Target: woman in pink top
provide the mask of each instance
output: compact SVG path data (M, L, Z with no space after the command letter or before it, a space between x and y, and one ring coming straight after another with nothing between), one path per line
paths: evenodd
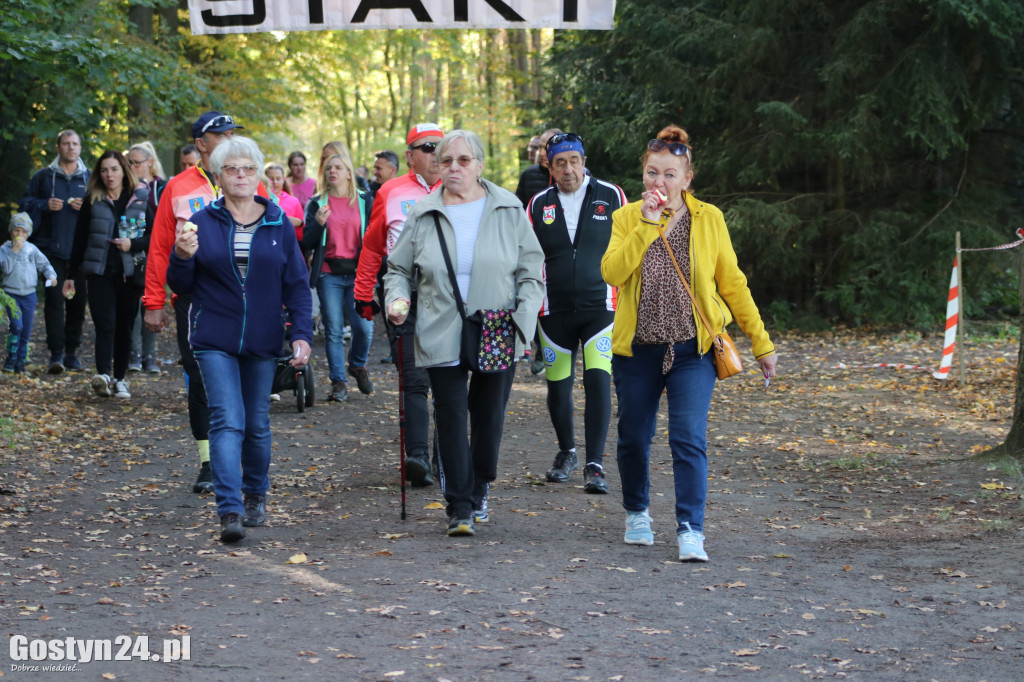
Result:
M279 164L270 161L264 168L264 175L267 181L267 185L279 205L294 226L297 239L301 243L303 236L304 215L302 206L298 200L289 193L289 186L284 174L284 168Z
M354 292L356 267L371 207L372 197L356 188L352 163L347 154L334 154L327 157L321 165L318 192L307 204L303 249L313 254L309 285L316 287L320 302L325 335L325 345L332 388L327 400L344 401L348 396L343 335L346 315L352 328L352 344L348 360L348 374L355 377L359 390L365 395L373 392L373 384L365 366L372 338L373 324L355 313Z
M301 206L305 207L308 201L316 191L316 180L312 177L307 176L307 164L305 155L299 151L293 151L288 158L289 172L287 178L290 184L292 194L299 202Z

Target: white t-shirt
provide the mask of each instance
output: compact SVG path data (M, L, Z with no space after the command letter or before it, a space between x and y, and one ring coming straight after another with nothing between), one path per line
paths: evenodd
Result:
M589 176L585 175L582 183L576 192L569 194L557 191L559 201L563 210L563 214L569 236L570 243L575 243L575 237L586 189L589 183Z
M465 301L468 294L473 265L475 244L479 231L480 224L486 203L486 196L481 199L463 204L447 205L443 207L455 232L456 259L455 268L460 297Z

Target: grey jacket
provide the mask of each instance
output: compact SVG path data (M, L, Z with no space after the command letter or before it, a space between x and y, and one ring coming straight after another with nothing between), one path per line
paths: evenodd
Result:
M46 257L34 244L26 242L17 254L12 249L12 243L9 241L0 246L0 282L4 291L9 294L25 296L36 291L39 275L43 275L46 280L56 280L57 274Z
M440 248L433 215L438 214L453 265L457 269L454 231L443 209L443 191L437 191L419 199L406 220L401 235L388 259L388 271L384 279L386 306L400 298L408 299L414 284L418 291L415 337L415 358L418 366L427 367L452 363L459 359L462 321L457 310L454 294ZM527 342L532 339L544 291L541 276L544 254L527 219L521 203L514 194L483 179L487 198L476 243L468 297L464 303L467 314L483 309L512 309L514 320ZM517 339L516 357L521 356L524 349L522 339Z

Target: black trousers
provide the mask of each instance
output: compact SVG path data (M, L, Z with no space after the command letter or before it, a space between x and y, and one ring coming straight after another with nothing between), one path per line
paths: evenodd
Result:
M468 518L474 508L478 507L486 493L488 484L495 480L506 409L515 373L515 363L508 370L495 373L472 373L460 366L427 369L434 398L436 431L441 463L441 482L447 504L448 516L455 518Z
M91 275L87 277L88 305L95 329L95 357L97 372L121 380L125 378L130 354L132 326L139 309L142 289L132 283L102 275Z
M180 362L188 377L188 390L187 397L190 425L194 440L209 440L210 414L205 388L199 368L188 340L189 325L188 312L191 301L190 297L178 295L174 301L177 342L180 356Z
M52 256L48 258L57 275L57 286L44 288L44 316L46 328L46 342L51 354L75 355L80 344L87 303L87 286L86 277L81 276L75 279L76 296L68 301L62 294L63 282L67 277L69 264L67 260Z

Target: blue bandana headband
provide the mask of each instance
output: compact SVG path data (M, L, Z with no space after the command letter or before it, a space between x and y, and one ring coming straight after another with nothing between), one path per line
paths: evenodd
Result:
M560 153L575 151L579 153L581 157L585 156L583 145L579 140L564 140L547 148L547 157L549 162L553 160L554 156Z

